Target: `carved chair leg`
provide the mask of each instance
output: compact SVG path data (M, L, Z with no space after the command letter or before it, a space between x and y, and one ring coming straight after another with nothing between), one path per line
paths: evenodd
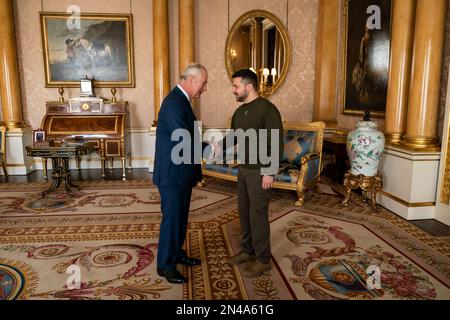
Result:
M296 206L302 207L304 204L304 194L305 196L304 188L302 187L296 190L298 199L295 203Z

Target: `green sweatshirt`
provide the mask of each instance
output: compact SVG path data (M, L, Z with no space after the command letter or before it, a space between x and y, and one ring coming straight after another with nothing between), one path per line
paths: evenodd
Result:
M263 174L275 175L278 170L280 160L281 161L284 148L283 127L281 116L276 106L266 99L262 97L261 96L249 103L242 105L234 112L231 123L231 129L237 130L240 129L249 134L245 137L245 163L240 156L240 167L251 169L259 169L263 167L267 168L272 167L271 162L267 163L267 161L259 157L259 152L261 140L261 136L258 132L259 129L267 129L267 152L262 154L269 156L275 152L279 155L278 161L269 172L264 171ZM234 139L232 145L239 144L239 150L243 147L242 142L236 136L238 132L234 131L234 135L228 134L222 142L221 145L224 150L228 144L226 142L231 143L230 139ZM275 151L275 147L271 145L271 129L279 129L278 143L278 147ZM252 130L248 131L250 129L254 129L256 134L256 139L248 138ZM256 160L254 164L249 163L251 159Z

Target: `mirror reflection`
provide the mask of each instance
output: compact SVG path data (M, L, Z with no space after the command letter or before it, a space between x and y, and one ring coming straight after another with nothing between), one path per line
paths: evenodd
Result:
M225 56L228 72L230 77L235 72L244 68L251 68L258 76L260 94L265 95L271 95L281 84L285 78L290 61L290 43L287 33L282 24L275 16L268 12L261 10L256 10L245 14L236 21L231 30L228 36Z

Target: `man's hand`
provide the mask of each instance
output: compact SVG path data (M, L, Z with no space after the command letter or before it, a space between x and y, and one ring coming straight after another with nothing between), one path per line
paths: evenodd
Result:
M268 190L272 188L274 180L274 177L272 176L264 175L262 181L262 186L263 190Z
M213 159L217 160L221 155L222 153L222 149L218 142L214 142L210 145L212 145L213 151Z

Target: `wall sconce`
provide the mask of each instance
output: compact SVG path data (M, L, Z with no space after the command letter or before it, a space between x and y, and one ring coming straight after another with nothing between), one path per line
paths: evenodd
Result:
M237 53L236 49L232 49L234 48L230 49L230 54L232 62L235 62L236 61Z

